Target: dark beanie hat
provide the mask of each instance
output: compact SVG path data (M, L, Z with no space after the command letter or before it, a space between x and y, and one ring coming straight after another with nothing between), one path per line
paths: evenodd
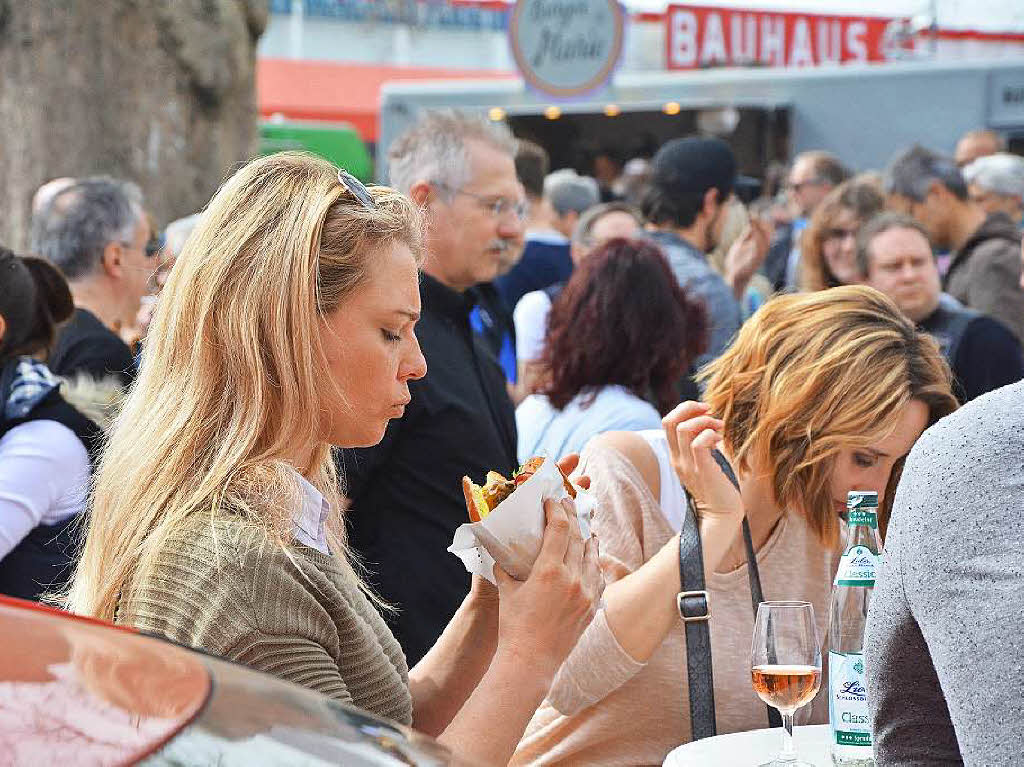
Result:
M729 145L721 139L695 136L675 139L663 145L652 159L650 185L669 197L701 195L711 188L718 188L722 201L731 194L736 182L737 169L735 157Z

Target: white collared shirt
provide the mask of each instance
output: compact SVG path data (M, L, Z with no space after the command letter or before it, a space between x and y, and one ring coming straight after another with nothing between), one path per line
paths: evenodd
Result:
M530 242L536 242L541 244L554 245L569 245L571 240L559 232L552 230L535 230L525 233L525 241Z
M326 523L330 510L330 505L320 492L296 470L295 475L298 481L302 494L302 502L294 517L294 536L298 542L313 548L327 556L331 555L326 538Z

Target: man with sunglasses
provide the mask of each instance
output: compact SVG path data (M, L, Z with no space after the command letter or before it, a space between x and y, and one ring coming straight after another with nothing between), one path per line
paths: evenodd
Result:
M124 328L132 327L157 265L155 248L150 246L152 231L142 204L141 192L135 184L107 177L93 177L80 180L60 191L34 215L32 223L32 250L61 269L69 283L76 308L71 320L60 330L48 361L51 371L70 379L83 374L95 379L115 378L120 385L128 387L137 371L131 350L118 334Z
M481 482L489 469L511 476L516 467L516 433L514 412L500 367L492 352L472 329L471 314L478 302L477 285L490 282L508 268L507 258L521 246L525 208L524 191L516 175L513 139L505 125L447 110L427 113L392 145L389 154L390 183L422 207L428 220L420 288L422 311L415 331L427 364L426 377L409 383L411 399L402 418L391 421L382 442L374 448L344 451L339 460L345 491L352 504L346 514L352 547L360 553L369 571L370 582L383 599L399 609L386 616L412 667L433 646L470 589L470 579L460 561L447 552L456 528L468 519L461 484L463 474Z
M800 272L800 237L815 210L829 192L851 176L850 171L842 165L837 157L825 151L808 151L797 155L792 164L786 184L787 199L794 215L793 221L777 230L762 270L777 290L796 289Z

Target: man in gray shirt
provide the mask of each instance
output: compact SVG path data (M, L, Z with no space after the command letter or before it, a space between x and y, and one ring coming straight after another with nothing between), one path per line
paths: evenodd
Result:
M865 641L867 686L875 740L875 752L878 765L1007 765L1024 763L1024 559L1024 383L1017 383L982 396L928 430L908 456L885 543L885 555L870 610Z
M661 147L651 162L651 177L642 202L642 213L649 226L649 237L662 248L680 285L705 302L710 324L709 352L697 360L698 367L716 358L727 348L741 324L741 311L735 293L742 294L745 284L737 286L736 292L707 262L705 254L714 248L719 238L726 204L732 198L737 168L734 155L726 142L716 138L690 137L671 140Z

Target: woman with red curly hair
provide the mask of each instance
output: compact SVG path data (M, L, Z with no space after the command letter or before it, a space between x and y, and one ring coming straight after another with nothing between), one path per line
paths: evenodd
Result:
M540 365L542 372L540 392L527 397L517 409L518 455L521 462L536 454L558 456L580 451L593 436L607 431L660 428L660 419L678 400L678 383L707 346L708 325L703 305L686 294L676 281L659 247L645 240L612 239L582 262L552 306Z

